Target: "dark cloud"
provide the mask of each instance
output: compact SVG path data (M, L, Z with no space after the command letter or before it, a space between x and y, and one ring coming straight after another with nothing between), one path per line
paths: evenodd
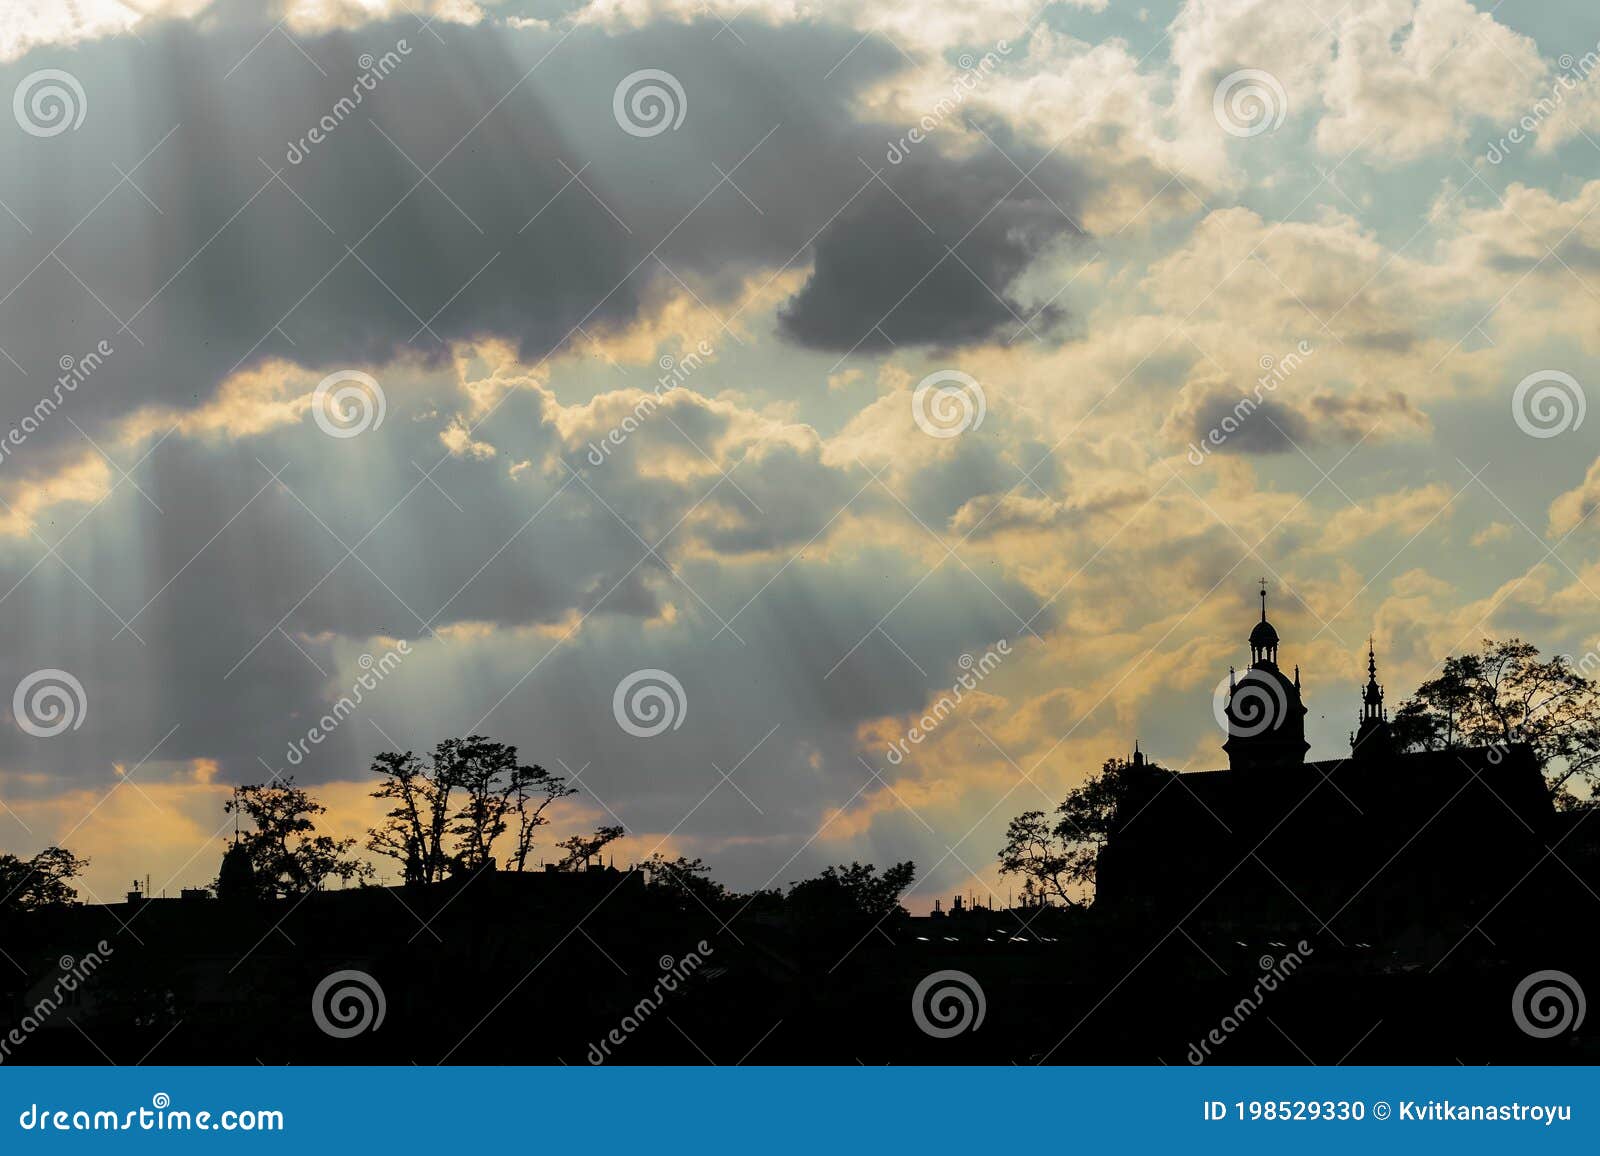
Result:
M559 431L546 394L519 389L473 435L485 453L442 458L441 434L459 409L450 345L487 336L509 340L529 364L575 339L626 327L683 283L719 309L749 276L816 263L816 273L784 313L784 333L802 344L839 349L880 324L897 344L960 345L1014 325L1008 293L1035 244L1071 231L1064 216L996 150L950 160L931 146L886 176L911 210L867 175L886 130L852 121L858 91L904 63L894 48L844 28L738 25L742 43L676 24L616 35L441 26L442 44L410 18L292 42L235 4L202 23L141 26L140 36L34 53L0 70L0 91L37 68L68 67L84 82L89 112L80 130L48 138L0 132L0 197L27 226L0 213L0 349L0 430L21 420L71 357L109 341L113 352L0 467L0 482L47 477L86 454L118 420L152 404L184 410L210 400L229 373L281 358L309 385L327 371L361 365L381 373L390 414L382 427L339 441L305 420L247 435L173 434L105 502L58 504L39 527L55 552L28 538L0 538L0 688L44 667L71 670L88 696L84 726L48 741L0 727L0 767L35 773L50 791L111 783L113 761L158 779L183 759L217 758L223 782L265 777L391 638L408 640L414 654L299 770L305 782L360 778L372 751L481 729L587 772L583 783L638 830L668 830L775 726L738 777L764 815L724 786L683 824L681 838L710 845L736 831L780 863L863 784L855 735L862 721L919 708L964 655L1015 635L1038 601L1015 580L887 548L827 555L829 522L865 483L865 467L826 461L816 436L703 402L676 398L598 467L586 458L588 439ZM937 527L975 493L1004 492L1032 462L975 440L903 485L902 498ZM617 727L610 700L619 679L644 666L673 670L688 691L687 725L646 746ZM656 67L682 78L689 110L680 130L638 139L612 120L612 91L623 75ZM351 90L363 52L381 55L405 39L409 51L319 143L302 140ZM852 511L911 519L879 488L867 488ZM1070 210L1069 171L1050 163L1035 178ZM761 883L750 851L730 879Z
M1050 305L1035 321L1032 310L1006 294L1007 288L1044 244L1060 235L1077 233L1064 211L1025 182L1018 188L1019 173L993 151L959 162L931 158L883 173L891 190L875 184L817 238L813 275L780 315L784 330L795 341L821 349L871 351L911 344L958 346L1016 332L1027 322L1042 331L1059 319L1060 311Z
M1311 418L1324 441L1330 442L1354 440L1386 426L1388 435L1398 436L1407 430L1425 432L1431 429L1431 422L1426 413L1415 405L1406 394L1398 390L1391 390L1381 394L1353 395L1321 393L1312 396L1309 405Z
M1290 451L1296 444L1304 445L1312 440L1312 430L1300 412L1270 398L1257 401L1252 397L1221 392L1207 395L1196 408L1191 429L1197 445L1215 444L1220 451L1248 454L1270 454Z
M1052 160L1028 182L995 148L949 160L929 141L899 169L878 162L889 127L855 124L850 111L859 89L904 64L894 49L841 28L742 28L743 46L709 45L702 28L671 25L614 36L582 28L558 45L560 33L452 26L443 45L409 18L292 42L234 13L202 28L175 22L66 53L38 51L0 70L6 91L37 67L69 65L83 81L88 109L82 128L49 138L0 133L0 197L26 225L0 218L0 266L14 273L0 307L0 344L28 376L5 364L7 406L19 417L55 376L57 362L109 339L116 353L73 401L74 417L88 428L146 402L203 399L228 372L274 356L320 370L404 355L440 359L451 341L488 334L514 339L524 360L536 361L578 334L631 321L658 287L682 279L714 296L744 273L815 260L815 273L783 314L786 334L823 349L974 342L1015 323L1008 289L1037 245L1072 228L1053 201L1072 207L1068 170ZM612 90L625 74L649 66L681 76L688 110L680 129L643 139L622 132L612 114ZM82 447L77 434L56 422L36 435L18 471L53 471L61 446ZM360 59L388 54L388 74L362 89ZM861 159L877 163L905 203L871 178Z
M1235 394L1223 389L1207 393L1196 405L1185 426L1194 446L1202 452L1229 452L1247 454L1273 454L1320 445L1344 444L1374 436L1402 436L1432 428L1429 419L1402 391L1360 395L1321 392L1311 396L1300 406L1292 406L1276 398Z

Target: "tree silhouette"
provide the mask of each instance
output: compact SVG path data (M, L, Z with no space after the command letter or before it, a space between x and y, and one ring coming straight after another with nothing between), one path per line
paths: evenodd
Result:
M576 793L564 780L538 765L521 764L517 747L475 735L439 742L426 762L411 752L384 752L374 757L371 770L382 781L371 796L394 803L381 825L369 831L368 848L398 861L407 884L441 881L451 869L476 870L491 865L496 842L515 827L514 844L506 866L524 871L539 828L548 824L547 810L555 801Z
M0 910L21 911L75 902L78 893L69 881L82 874L90 862L59 846L49 846L27 860L10 853L0 854Z
M829 923L877 922L889 917L906 915L899 902L900 896L915 878L914 862L906 861L891 865L879 875L875 865L853 862L848 866L826 867L818 876L792 883L786 902L793 913L802 920Z
M1396 712L1391 727L1401 749L1415 751L1525 743L1532 747L1553 797L1563 798L1575 782L1587 782L1592 788L1600 771L1600 689L1560 655L1540 661L1538 648L1515 637L1506 641L1484 640L1481 651L1446 659L1439 676L1424 683Z
M1053 813L1031 810L1013 819L1007 827L1007 841L999 853L1000 873L1022 876L1024 897L1035 902L1057 901L1068 907L1086 906L1085 897L1095 883L1099 854L1112 831L1117 809L1128 788L1130 768L1123 760L1111 759L1081 786L1071 791Z
M321 890L325 881L333 877L345 882L364 882L374 874L370 865L350 855L358 840L317 834L315 817L326 813L326 807L295 784L292 776L271 784L245 784L225 805L225 813L238 813L249 819L253 829L241 832L240 842L247 852L258 894L264 898L280 898Z
M574 835L556 844L567 853L558 865L558 870L573 871L585 869L599 856L604 847L623 836L626 830L620 826L601 826L591 835Z
M681 856L670 860L657 851L646 864L650 887L693 900L698 900L701 906L714 910L731 897L727 888L709 877L710 867L698 858L691 860Z

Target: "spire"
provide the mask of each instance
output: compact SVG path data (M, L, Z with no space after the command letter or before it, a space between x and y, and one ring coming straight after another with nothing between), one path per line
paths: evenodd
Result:
M1391 745L1388 719L1384 701L1384 689L1377 679L1375 641L1369 635L1368 660L1368 679L1363 689L1359 728L1352 738L1353 753L1359 757L1371 757L1389 752Z
M1363 703L1362 718L1383 721L1387 716L1383 705L1384 693L1382 686L1378 683L1376 675L1375 643L1369 635L1368 669L1369 677L1363 691L1362 699Z
M1259 579L1261 606L1261 620L1251 631L1249 639L1251 654L1251 668L1264 667L1276 668L1279 638L1275 629L1266 617L1266 600L1267 586L1266 579Z
M1304 707L1299 667L1295 666L1292 672L1279 666L1280 635L1267 614L1268 579L1257 579L1257 594L1260 601L1260 620L1252 625L1249 635L1250 668L1238 673L1230 667L1227 704L1219 714L1219 723L1226 717L1227 741L1223 744L1231 769L1254 769L1302 764L1308 746L1304 737Z

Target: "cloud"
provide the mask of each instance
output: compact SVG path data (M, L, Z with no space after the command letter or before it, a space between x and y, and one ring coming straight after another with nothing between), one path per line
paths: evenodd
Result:
M1208 698L1254 621L1252 574L1272 574L1274 616L1306 678L1317 752L1342 749L1363 637L1376 627L1400 688L1476 630L1515 628L1564 647L1600 628L1587 536L1561 548L1575 576L1505 548L1457 461L1522 463L1506 395L1536 367L1593 380L1596 191L1519 155L1470 175L1447 157L1495 117L1456 64L1519 96L1485 49L1530 67L1529 44L1458 4L1184 5L1170 35L1091 5L1023 31L1033 9L1001 1L957 10L786 5L433 5L445 45L395 5L212 6L203 18L29 51L0 80L65 62L83 81L90 111L79 130L52 138L0 133L0 318L6 430L31 423L0 466L0 689L48 667L71 670L87 691L85 725L49 741L0 725L4 801L63 837L125 768L132 777L75 838L112 871L210 878L219 792L277 768L376 656L404 639L411 655L299 768L352 833L367 823L365 769L373 751L481 729L583 779L570 822L624 821L633 855L657 845L705 858L738 887L801 877L827 858L917 859L924 894L983 880L1009 814L1051 801L1135 737L1176 766L1220 761ZM1492 485L1563 535L1595 505L1592 459L1570 437L1540 445L1548 466ZM953 682L960 660L1007 638L1015 652L958 717L894 769L874 757ZM1272 69L1290 102L1280 130L1243 142L1220 130L1210 103L1219 77L1245 66ZM648 742L618 727L610 704L618 683L643 668L670 670L686 689L685 725ZM678 129L637 138L613 119L616 83L644 67L671 71L688 101ZM984 393L984 421L943 439L915 422L918 381L958 371ZM384 399L363 433L331 437L318 385L349 369L372 375ZM1183 461L1187 445L1261 390L1260 402L1200 469ZM962 54L989 51L1006 35L1012 48L955 103ZM404 41L391 68L348 109L361 59ZM150 840L118 843L149 814Z
M447 49L403 19L299 38L296 46L248 25L152 24L142 42L97 40L79 50L94 113L76 133L45 139L10 133L0 148L0 196L29 228L0 234L6 265L25 273L0 308L0 344L31 375L107 340L114 346L96 386L73 397L73 418L92 432L141 407L191 403L237 372L279 359L321 372L406 358L438 364L457 343L493 337L512 342L527 365L635 322L684 285L703 301L809 261L810 274L784 313L784 331L802 343L832 349L897 342L954 346L986 338L1020 308L1008 292L1036 246L1071 226L1000 154L952 159L930 147L893 175L898 199L856 159L878 154L884 130L843 115L854 91L900 64L888 45L862 44L826 92L808 82L860 38L834 27L750 31L778 63L777 72L704 71L698 30L669 25L647 35L456 27ZM641 142L613 121L612 88L645 61L691 77L692 112L681 131ZM362 48L392 46L386 73L366 87L352 82ZM40 431L29 450L38 462L79 438L59 421ZM1046 162L1035 181L1071 205L1068 167ZM161 75L185 77L160 100L137 99ZM721 334L720 318L697 309L699 332ZM776 93L810 88L814 99L780 101ZM27 65L19 62L0 78L12 85ZM145 239L136 251L118 243L131 234Z
M780 315L785 333L803 345L840 352L872 352L909 344L954 346L981 341L1015 327L1028 314L1006 291L1040 247L1059 236L1078 232L1065 211L1045 196L1016 189L1017 175L1002 159L991 156L969 161L913 162L885 179L905 189L872 187L818 236L812 275ZM1037 324L1047 327L1062 311L1051 305Z
M1237 409L1240 399L1224 392L1203 398L1194 413L1192 432L1193 440L1203 443L1212 430L1231 430L1220 449L1241 453L1282 453L1311 441L1313 430L1301 414L1271 399L1264 400L1239 417Z
M1464 0L1377 0L1353 5L1324 0L1290 7L1266 2L1231 3L1226 0L1187 0L1173 23L1172 58L1178 70L1177 100L1188 131L1199 135L1208 129L1213 91L1224 76L1245 67L1269 71L1282 89L1288 117L1312 121L1315 146L1326 156L1341 157L1358 152L1380 164L1399 164L1462 145L1478 124L1505 117L1508 105L1519 112L1535 99L1547 68L1532 37L1521 35Z
M1600 458L1589 467L1581 485L1559 495L1551 504L1548 511L1547 533L1551 538L1563 537L1574 532L1600 508Z

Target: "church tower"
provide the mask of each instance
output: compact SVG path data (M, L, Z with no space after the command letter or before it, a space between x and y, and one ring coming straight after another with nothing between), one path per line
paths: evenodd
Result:
M1266 581L1260 582L1261 616L1248 637L1252 662L1242 677L1230 670L1229 687L1224 714L1228 738L1223 746L1233 770L1260 769L1302 764L1309 746L1304 736L1306 709L1302 701L1298 666L1292 680L1278 667L1279 635L1266 616Z
M1384 692L1376 677L1375 647L1369 636L1368 670L1369 678L1362 692L1362 705L1358 728L1351 736L1352 753L1355 758L1369 758L1389 751L1391 735L1384 699Z

